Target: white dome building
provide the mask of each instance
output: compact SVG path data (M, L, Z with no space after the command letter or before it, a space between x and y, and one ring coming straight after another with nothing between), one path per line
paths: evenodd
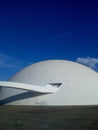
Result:
M14 75L7 81L6 82L2 81L0 83L0 104L5 105L36 105L34 106L41 105L48 106L48 105L52 106L53 105L98 105L98 75L96 72L89 68L80 64L74 62L63 60L46 60L48 61L44 61L33 64L23 69Z

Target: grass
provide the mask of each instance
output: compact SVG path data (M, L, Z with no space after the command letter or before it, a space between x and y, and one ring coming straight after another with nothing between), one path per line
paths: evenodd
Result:
M30 106L0 106L0 130L98 130L98 106L92 106L94 107L88 106L82 106L74 107L76 106L70 107L71 106L66 106L58 107L60 106L50 107L44 107L36 106L38 107Z

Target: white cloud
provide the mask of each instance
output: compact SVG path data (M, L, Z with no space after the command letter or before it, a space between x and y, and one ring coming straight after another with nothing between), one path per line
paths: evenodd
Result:
M25 64L29 64L29 63L22 61L18 60L18 59L11 57L6 54L2 53L0 53L0 68L18 68L24 65Z
M77 62L81 64L85 65L93 69L96 69L98 62L98 58L95 58L87 57L85 58L77 58L76 61Z

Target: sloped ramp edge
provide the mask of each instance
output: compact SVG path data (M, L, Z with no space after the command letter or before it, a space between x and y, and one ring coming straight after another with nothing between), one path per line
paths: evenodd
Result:
M45 86L31 85L32 84L20 83L12 82L4 81L0 81L0 87L3 87L12 88L24 90L32 91L35 92L33 91L40 93L38 92L43 93L52 93L57 92L59 88L58 89L58 85L57 88L55 85L55 87L51 84L50 83L47 87L47 85Z

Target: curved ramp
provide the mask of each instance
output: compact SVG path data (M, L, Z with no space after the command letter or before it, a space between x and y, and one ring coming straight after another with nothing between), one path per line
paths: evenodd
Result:
M45 86L41 86L28 84L20 83L12 82L4 81L0 81L0 87L5 87L18 89L31 91L35 92L33 91L40 93L53 93L57 91L59 89L58 84L56 84L58 85L54 87L54 85L50 84Z

